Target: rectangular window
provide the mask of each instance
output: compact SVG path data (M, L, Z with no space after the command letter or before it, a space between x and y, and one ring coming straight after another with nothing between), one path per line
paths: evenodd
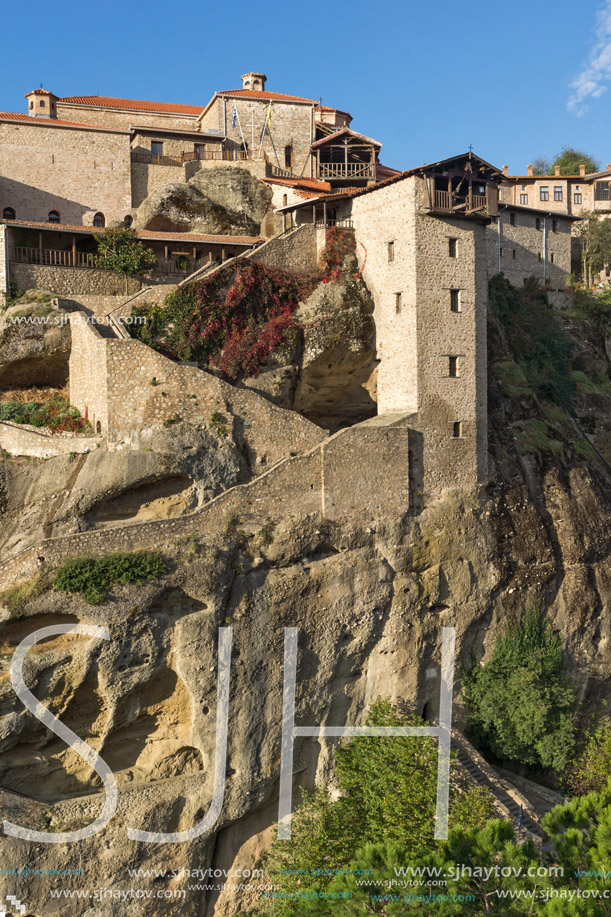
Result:
M538 255L538 259L540 263L542 260L542 253L539 252Z
M516 260L516 249L513 249L512 252L512 259L515 260Z
M516 224L516 217L515 213L511 212L509 217L509 221L510 225L515 226Z
M449 257L453 258L457 258L457 238L448 238L448 251Z
M537 230L541 230L541 220L540 218L536 218L535 225Z
M521 193L519 197L520 197L520 201L519 201L521 205L528 205L528 194L526 193Z
M155 156L163 156L163 142L155 141L151 141L151 153Z
M554 263L554 253L550 253L550 263Z
M574 204L582 205L582 194L579 192L575 193L574 194Z
M203 158L203 155L205 151L205 145L202 143L195 143L194 146L194 151L197 157L199 158Z
M549 201L549 187L547 186L540 186L540 201Z
M557 233L558 231L558 221L555 219L553 219L552 222L552 231L553 233Z
M387 243L387 244L388 263L394 261L394 241L392 241Z
M462 422L458 421L453 421L453 432L452 434L453 438L461 438L463 434L462 431Z
M563 201L563 190L562 186L554 186L554 201L559 201L559 202Z
M450 289L450 308L452 312L459 313L461 310L460 295L460 291L457 289Z
M458 356L448 356L448 373L449 377L455 378L459 376L458 369Z
M597 182L595 185L595 200L603 201L607 201L611 199L610 192L610 183L606 181L602 182Z
M395 309L396 315L400 313L402 309L402 292L398 292L394 294L395 298Z
M502 261L503 254L503 250L502 247L500 247L499 252L499 256Z

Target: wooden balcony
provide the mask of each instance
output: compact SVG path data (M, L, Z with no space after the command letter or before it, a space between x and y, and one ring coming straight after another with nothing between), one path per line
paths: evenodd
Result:
M218 161L222 162L255 161L264 159L264 153L238 150L222 150L206 150L184 151L177 157L173 157L153 154L145 150L131 150L131 162L154 165L181 167L184 163L198 161Z
M360 180L370 180L375 179L375 168L370 162L364 163L351 162L347 163L332 163L320 162L318 169L318 180L345 180L349 181Z
M438 213L487 217L498 215L498 198L496 194L492 193L489 185L487 194L469 194L461 195L442 190L434 190L432 210Z
M51 266L83 268L97 268L98 253L76 252L70 249L66 250L53 250L22 246L9 246L9 260L14 263L46 265Z

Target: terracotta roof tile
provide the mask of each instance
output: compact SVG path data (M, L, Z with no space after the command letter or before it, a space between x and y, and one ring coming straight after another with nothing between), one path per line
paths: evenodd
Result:
M57 100L61 103L67 103L102 108L116 108L136 111L157 112L198 116L202 111L204 106L196 106L181 104L145 101L99 96L79 96L63 97Z
M304 102L316 105L318 101L307 98L273 92L242 89L236 90L229 90L218 92L215 95L225 95L268 100L291 101Z

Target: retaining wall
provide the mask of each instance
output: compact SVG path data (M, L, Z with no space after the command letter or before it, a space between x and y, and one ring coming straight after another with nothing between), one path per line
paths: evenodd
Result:
M100 443L99 438L78 436L68 434L53 434L46 430L23 424L17 424L7 421L0 421L0 447L12 455L43 458L72 453L83 453L94 450Z

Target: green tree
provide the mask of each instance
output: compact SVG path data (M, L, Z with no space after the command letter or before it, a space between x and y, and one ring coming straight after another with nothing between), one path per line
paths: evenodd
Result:
M588 211L583 213L582 219L577 225L574 232L581 254L583 282L592 287L594 272L598 271L611 262L611 222L600 218L596 212Z
M563 650L559 635L553 632L546 618L537 610L527 610L520 620L509 624L502 635L498 636L492 657L488 663L481 665L475 663L467 670L463 670L463 688L468 714L468 729L478 745L499 760L515 761L534 768L545 767L563 771L574 749L574 712L576 705L576 690L563 673Z
M606 716L598 724L587 731L583 750L576 760L568 766L564 776L563 782L567 790L573 795L583 795L589 792L602 789L606 786L611 770L611 718Z
M152 268L157 260L154 252L137 239L135 231L128 227L117 227L108 229L96 237L98 248L98 263L102 268L113 271L126 279L130 276L141 273Z
M282 896L271 900L270 914L279 915L290 914L294 902L289 896L307 896L326 889L337 870L351 870L356 851L366 843L399 845L405 857L411 857L434 842L434 819L437 783L437 742L433 737L357 737L338 747L336 754L336 775L341 796L333 800L327 787L319 788L314 794L304 793L304 803L295 809L292 818L291 841L274 841L264 864L270 881L278 885ZM493 811L491 794L486 790L470 788L454 765L452 769L450 824L465 828L483 824ZM423 725L419 717L402 715L389 701L379 699L372 707L366 722L373 726Z
M589 154L581 150L568 146L564 146L560 152L554 158L552 164L552 168L559 167L561 175L580 175L580 165L584 164L586 173L595 172L599 170L599 163Z
M534 159L532 163L532 167L533 175L537 176L544 175L549 175L551 171L551 164L549 158L545 157L539 157Z

